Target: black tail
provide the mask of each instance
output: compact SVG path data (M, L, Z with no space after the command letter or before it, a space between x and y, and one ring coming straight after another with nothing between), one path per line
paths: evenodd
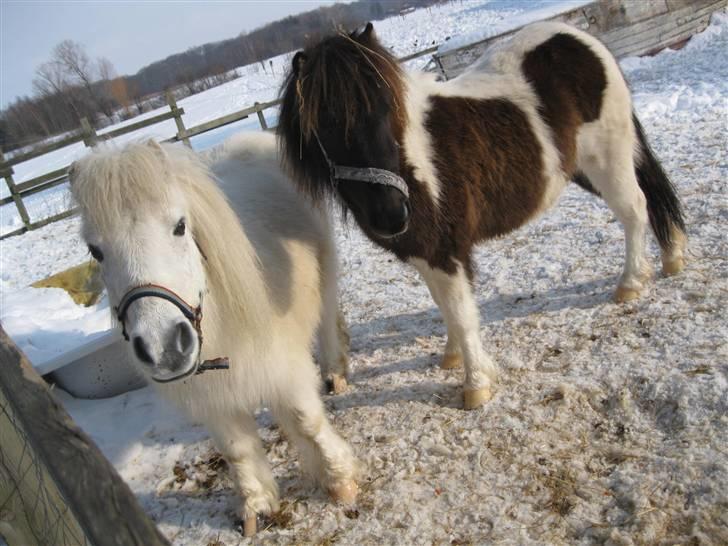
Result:
M685 234L685 226L681 205L675 189L653 152L648 143L641 125L634 112L632 118L639 141L640 151L636 158L636 174L639 186L646 197L649 220L654 233L662 249L667 250L673 246L673 227Z

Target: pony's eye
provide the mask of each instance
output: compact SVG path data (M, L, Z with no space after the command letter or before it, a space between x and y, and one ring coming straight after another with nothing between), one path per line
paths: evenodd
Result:
M96 246L89 244L88 247L89 251L93 258L99 262L102 262L104 257L102 251Z
M182 236L185 234L186 230L186 223L184 218L181 218L178 222L173 232L175 236Z

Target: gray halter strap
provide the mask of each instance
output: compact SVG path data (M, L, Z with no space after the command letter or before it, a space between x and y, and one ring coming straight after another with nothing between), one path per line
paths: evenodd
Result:
M353 180L393 187L400 191L405 197L409 197L409 191L406 182L398 175L388 170L371 167L354 167L337 165L330 159L316 131L314 129L313 134L329 167L331 179L335 186L340 180Z

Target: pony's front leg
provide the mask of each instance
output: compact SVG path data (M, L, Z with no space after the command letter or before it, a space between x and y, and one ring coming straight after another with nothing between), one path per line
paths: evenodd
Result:
M454 369L462 367L463 361L463 355L461 346L456 334L453 330L451 322L446 321L447 335L446 345L440 367L443 369ZM442 299L439 292L440 287L440 283L435 281L436 277L431 274L432 270L425 262L416 259L411 261L421 274L427 285L431 295L438 308L442 309Z
M206 424L215 444L229 464L231 474L239 494L244 497L238 514L243 519L245 536L250 536L256 533L256 519L258 514L269 514L277 511L279 507L278 498L278 489L269 466L258 434L255 420L249 413L241 411L234 417L218 416Z
M321 371L327 393L339 394L347 390L349 338L347 326L343 315L339 309L335 291L337 285L333 284L333 304L326 303L330 296L324 298L324 305L321 323L319 330L319 356Z
M480 338L479 314L466 273L462 265L458 264L456 272L451 275L441 270L431 268L422 260L416 259L411 261L424 278L435 301L443 314L448 329L448 338L442 368L446 363L456 361L458 355L462 355L465 369L465 378L463 396L465 410L475 409L490 399L492 383L496 380L497 370L491 358L483 349Z
M322 375L327 392L337 394L344 392L347 387L349 345L350 341L346 322L339 305L337 287L337 273L336 250L333 240L328 240L326 250L321 259L321 294L322 298L321 321L319 328L319 361Z
M356 481L359 465L349 445L335 430L326 417L323 404L318 393L318 384L312 362L297 365L295 381L291 380L279 391L279 400L271 407L282 428L298 449L302 468L336 501L351 503L356 499L358 488Z

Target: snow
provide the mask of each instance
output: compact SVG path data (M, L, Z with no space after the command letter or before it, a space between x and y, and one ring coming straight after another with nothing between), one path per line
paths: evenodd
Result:
M532 0L529 4L529 9L523 13L509 17L497 23L480 28L475 32L459 34L456 38L446 42L438 48L437 54L441 55L464 46L484 41L489 38L509 32L531 23L544 20L589 4L594 0ZM514 4L506 0L503 4ZM492 2L488 7L495 7Z
M495 396L481 411L461 411L461 371L443 371L438 366L446 335L441 316L416 272L366 241L355 226L337 226L341 303L351 331L352 386L346 394L325 398L329 416L365 464L360 498L353 509L334 506L300 474L295 454L264 410L259 416L262 438L281 491L283 510L255 540L271 543L407 544L411 543L624 544L726 543L728 492L728 326L725 319L728 290L727 202L728 14L717 13L709 28L680 51L665 51L652 58L626 59L621 65L634 93L635 107L655 151L684 201L689 237L689 261L685 271L673 278L656 277L640 300L619 306L610 302L623 261L623 231L602 202L571 185L557 206L535 223L478 249L474 290L481 313L481 338L502 370ZM176 544L245 543L233 515L236 498L203 428L182 419L147 388L105 400L79 400L55 389L72 416L101 447L165 535ZM78 235L77 218L0 242L0 320L24 351L47 350L75 327L87 332L107 304L72 312L64 308L64 292L26 288L33 281L88 258ZM523 11L519 2L457 2L380 22L375 28L384 42L401 48L469 30L469 20L503 19ZM215 99L231 110L249 104L248 98L229 97L219 88L205 108L213 112ZM70 324L57 338L46 334L56 321ZM261 81L249 88L278 87L260 74ZM652 240L648 250L657 268L659 251Z

